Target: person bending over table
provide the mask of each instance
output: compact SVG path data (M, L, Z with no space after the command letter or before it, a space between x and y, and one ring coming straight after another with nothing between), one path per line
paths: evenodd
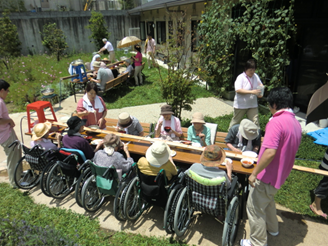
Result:
M107 109L105 104L102 98L98 96L97 97L98 92L98 88L96 83L95 82L91 82L87 84L86 88L86 92L84 96L78 101L77 106L77 115L82 118L86 120L86 126L95 125L99 126L100 129L104 129L106 128L106 124L105 117L107 114Z
M151 145L147 150L145 157L141 157L138 162L137 164L140 171L142 173L146 175L153 176L157 176L157 175L161 169L164 169L168 180L171 180L173 176L177 175L177 169L170 154L170 150L167 144L163 142L159 141L157 141Z
M223 163L226 157L225 151L220 147L216 145L208 145L204 150L200 158L200 163L196 163L192 164L190 168L184 172L194 180L201 183L201 178L212 179L212 185L218 185L225 181L227 182L227 188L230 188L231 184L231 179L233 166L232 162L226 162L227 173L223 170L219 169L219 165Z
M117 170L121 169L123 173L128 172L134 162L133 158L131 158L128 148L128 144L123 144L119 137L114 134L107 134L103 140L103 143L104 149L96 152L93 160L96 165L106 167L114 166ZM122 154L118 152L122 147L127 157L127 159L126 160Z
M33 147L36 145L39 145L45 149L46 150L51 150L49 149L56 150L61 147L61 142L62 136L61 134L57 132L56 135L57 145L55 145L49 138L48 140L49 132L51 129L52 125L50 122L47 122L43 123L39 123L34 126L32 136L32 140L30 144L32 148Z
M241 153L244 151L253 151L257 153L259 151L261 143L261 136L260 131L256 124L255 124L251 121L247 119L243 119L240 124L235 125L230 128L228 133L225 139L225 142L228 148L233 151Z
M100 68L98 69L97 78L98 79L91 78L90 81L96 82L98 87L99 87L101 91L103 91L105 90L106 82L110 81L114 79L114 77L113 73L111 69L107 68L105 63L101 62L100 64Z
M191 123L193 124L188 129L187 136L187 140L191 141L195 146L206 146L211 145L211 132L209 128L208 128L204 125L205 123L203 114L199 112L197 112L192 115L192 119Z
M172 107L169 105L165 105L161 107L161 116L158 121L155 130L155 137L157 138L159 137L165 140L171 140L169 141L175 140L179 140L182 134L181 125L180 121L177 117L173 116L173 114Z
M92 147L91 147L89 143L81 134L84 130L84 124L85 126L87 120L85 119L81 119L77 116L72 116L67 122L67 126L68 124L69 129L66 135L62 138L63 146L66 148L73 149L77 149L82 151L87 159L92 159L94 156L94 152L96 152L100 147L102 143L99 143L95 149L94 151Z
M118 117L118 121L116 129L118 132L122 132L128 134L139 136L144 136L144 131L141 125L138 120L138 119L133 116L131 116L126 112L122 112Z

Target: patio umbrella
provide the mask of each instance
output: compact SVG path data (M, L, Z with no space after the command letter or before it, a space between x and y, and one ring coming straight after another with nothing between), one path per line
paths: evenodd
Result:
M322 119L328 118L328 82L325 84L316 91L315 92L312 96L308 105L307 113L307 117L306 124Z
M117 48L122 48L130 46L137 44L141 42L141 40L135 36L129 36L125 37L118 43Z

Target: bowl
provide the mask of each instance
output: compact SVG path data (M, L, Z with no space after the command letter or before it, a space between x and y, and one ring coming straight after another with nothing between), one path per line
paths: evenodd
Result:
M47 88L47 89L41 91L42 94L46 96L51 95L54 93L54 89Z
M252 166L253 166L254 162L252 159L244 158L239 161L241 162L243 167L248 168Z
M164 129L166 132L170 132L171 128L172 127L164 127Z
M99 129L99 126L97 125L92 125L88 126L90 129Z

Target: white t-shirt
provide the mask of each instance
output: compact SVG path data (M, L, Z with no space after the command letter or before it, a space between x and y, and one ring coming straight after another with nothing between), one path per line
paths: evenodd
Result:
M114 51L114 49L112 45L109 41L107 41L104 47L108 50L108 52Z
M240 89L251 90L256 90L258 86L262 85L262 83L258 75L255 72L254 74L251 78L247 76L245 72L244 72L238 76L235 82L234 86L236 91ZM234 99L234 103L233 107L236 108L241 109L254 108L258 107L257 96L253 94L242 94L236 93Z

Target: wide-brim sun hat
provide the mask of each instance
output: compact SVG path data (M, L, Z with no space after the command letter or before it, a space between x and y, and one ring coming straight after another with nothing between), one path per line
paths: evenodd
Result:
M226 157L226 154L224 150L220 147L216 145L208 145L204 150L200 158L200 163L204 165L204 166L213 167L218 166L222 163L223 163Z
M111 133L106 135L103 141L104 146L104 150L108 155L112 155L114 152L116 147L122 147L123 145L122 141L120 139L117 135Z
M199 112L195 112L192 116L191 124L192 123L200 123L205 124L204 118L203 114Z
M45 135L48 133L52 126L53 125L49 122L45 122L43 123L39 123L34 126L32 136L32 141L36 141L40 139Z
M170 150L166 143L162 142L155 142L147 149L145 157L151 166L158 167L158 168L167 162L168 162L170 154Z
M69 128L68 132L67 132L69 136L75 135L74 134L79 132L81 126L87 125L86 124L87 120L85 119L81 119L77 116L72 116L72 117L68 119L67 124Z
M173 109L172 111L172 106L170 105L163 105L161 108L161 113L159 114L163 115L170 114L174 114Z
M257 125L253 122L247 119L243 119L240 124L239 127L239 131L240 133L245 139L250 140L254 140L257 136L258 138L259 133L259 129Z
M118 126L122 128L126 128L130 127L133 121L130 115L126 112L122 112L118 117Z
M94 66L92 67L100 67L101 63L100 61L94 61L92 65Z

